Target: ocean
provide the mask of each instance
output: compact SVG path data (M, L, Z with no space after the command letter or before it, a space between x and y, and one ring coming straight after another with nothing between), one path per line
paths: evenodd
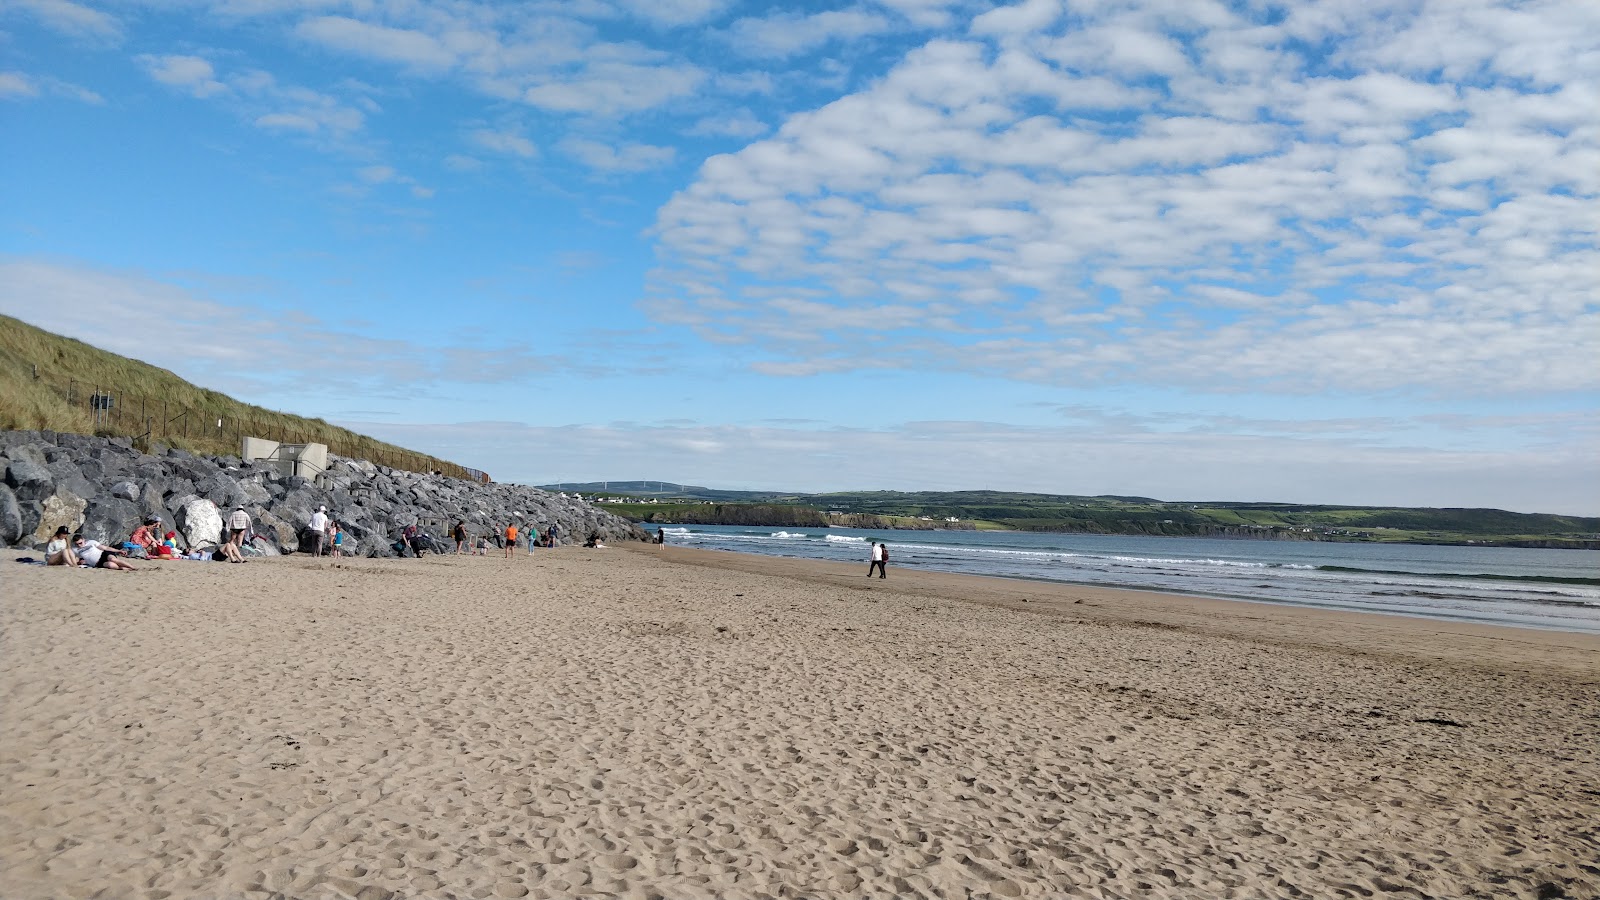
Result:
M1168 592L1242 600L1600 634L1600 552L1490 547L1169 538L1021 532L915 531L693 525L664 527L668 544L769 555L854 562L866 570L871 540L884 541L891 549L890 578L897 567Z

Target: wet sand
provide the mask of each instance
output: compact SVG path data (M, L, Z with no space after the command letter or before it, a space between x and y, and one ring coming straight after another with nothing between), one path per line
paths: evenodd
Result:
M4 897L850 897L1600 897L1600 637L889 569L889 580L864 579L864 568L666 546L479 558L152 564L134 575L7 566L0 588L0 889Z

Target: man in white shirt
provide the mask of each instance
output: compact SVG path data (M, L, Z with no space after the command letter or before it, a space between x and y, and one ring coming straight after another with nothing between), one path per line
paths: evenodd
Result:
M80 535L75 538L74 552L82 564L92 568L104 568L125 571L135 571L134 567L116 557L122 552L105 546L94 540L87 540Z
M881 542L874 542L871 551L871 560L867 575L870 579L874 570L878 571L880 579L885 577L886 548Z
M328 519L326 506L321 506L317 512L313 514L308 525L314 545L314 555L319 557L323 555L326 544Z

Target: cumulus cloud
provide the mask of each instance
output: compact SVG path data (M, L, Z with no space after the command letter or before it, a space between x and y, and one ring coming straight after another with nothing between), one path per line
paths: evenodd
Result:
M1600 335L1600 301L1592 288L1600 260L1593 210L1600 195L1600 134L1591 125L1600 79L1595 46L1576 37L1595 15L1566 4L1427 4L1379 11L1363 5L1298 7L1287 16L1223 4L1136 3L1075 7L1071 17L1053 0L1032 0L979 15L967 35L928 41L868 88L787 120L768 138L705 162L695 180L660 209L656 230L663 260L644 305L658 320L693 327L705 338L764 351L763 372L800 375L868 367L949 368L1052 383L1152 382L1215 390L1468 392L1575 391L1600 387L1600 369L1589 359Z
M560 146L563 152L592 169L607 172L638 172L661 167L670 164L675 156L675 148L634 143L614 146L600 141L575 138L562 140Z
M324 16L301 21L296 32L307 40L374 59L428 69L450 67L456 63L458 55L435 36L418 30L389 27L342 16Z
M161 83L184 91L198 98L206 98L227 92L228 87L216 79L213 65L204 58L188 55L170 55L160 56L146 54L137 58L151 78Z
M537 155L537 148L533 142L519 132L511 130L477 129L471 133L470 138L479 147L499 153L526 158L531 158Z
M241 118L266 131L295 134L337 143L348 139L365 127L366 115L350 102L328 94L295 85L281 83L269 72L250 69L221 76L209 60L194 55L141 55L137 60L154 80L199 98L227 102ZM362 97L353 102L371 106Z
M68 0L12 0L11 7L25 12L42 24L56 31L72 37L100 40L114 40L121 37L122 29L118 20L108 13Z
M705 81L705 73L697 67L681 64L645 64L624 60L597 60L570 71L541 76L538 81L522 92L521 99L530 105L554 112L611 118L658 107L672 100L691 95Z
M750 56L783 58L806 52L828 43L857 39L886 32L893 27L893 21L887 16L863 8L849 8L808 14L778 13L759 18L741 18L729 28L727 38L729 45L737 52Z

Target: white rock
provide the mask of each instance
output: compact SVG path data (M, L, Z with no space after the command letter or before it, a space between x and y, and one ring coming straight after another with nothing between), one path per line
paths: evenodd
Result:
M201 498L190 501L179 510L177 517L177 525L191 547L221 543L223 521L220 512L212 501Z

